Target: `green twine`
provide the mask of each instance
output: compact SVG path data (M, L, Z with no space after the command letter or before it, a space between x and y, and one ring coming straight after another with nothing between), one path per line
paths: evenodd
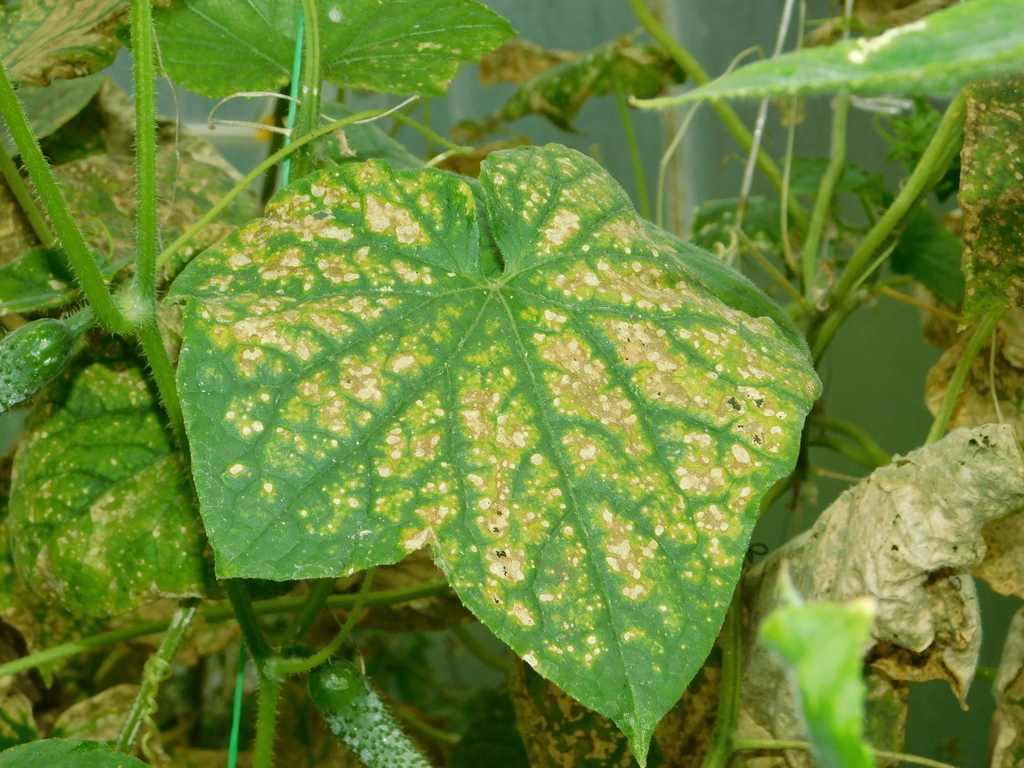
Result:
M286 146L291 143L296 117L301 76L301 64L303 56L304 26L304 17L301 3L298 8L296 41L293 58L292 74L290 88L290 98L287 117L287 126L288 132L285 136L284 145ZM282 186L286 186L289 182L291 159L291 155L287 155L282 163Z
M244 682L244 676L246 660L246 647L244 641L240 644L238 670L236 680L231 731L229 745L228 768L236 768L238 756L238 749Z

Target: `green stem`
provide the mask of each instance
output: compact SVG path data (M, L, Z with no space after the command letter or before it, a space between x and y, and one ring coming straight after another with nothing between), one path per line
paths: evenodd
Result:
M858 425L844 420L822 416L812 416L811 420L813 425L823 429L839 433L856 442L871 459L876 467L884 466L890 463L892 458L891 454L885 451L867 431Z
M817 286L817 270L819 259L819 251L829 210L831 209L835 188L844 171L846 163L848 118L851 102L849 94L844 92L838 95L833 113L830 161L820 182L805 240L802 257L802 269L804 294L813 304L815 300L814 292Z
M236 674L236 678L232 712L232 721L229 739L228 760L228 768L236 768L238 756L245 674L245 665L246 647L243 640L239 648L238 670Z
M429 723L417 714L412 707L398 702L391 702L391 707L397 717L413 731L434 741L451 746L458 744L461 740L461 735L442 730Z
M311 671L322 664L331 659L351 633L366 604L366 599L369 593L369 588L373 580L375 569L371 568L366 573L357 600L343 626L330 643L313 656L296 661L280 660L275 663L276 673L282 675L296 675Z
M283 159L315 139L347 125L383 115L388 110L369 110L335 121L297 139L270 155L239 182L202 217L159 255L157 259L157 267L162 268L199 232L215 219L236 197L247 189L252 182Z
M484 646L468 629L466 624L457 624L451 628L452 633L456 636L469 653L482 663L500 672L507 673L510 668L509 660L500 656Z
M140 288L139 294L148 320L150 315L155 319L156 301L155 263L158 245L157 210L155 71L155 49L152 16L152 0L131 0L130 14L136 124L135 128L136 170L136 267L135 282Z
M972 366L982 347L988 340L1007 310L1004 306L991 311L984 316L964 350L951 376L943 398L925 442L926 445L936 442L944 435L950 419L955 409L963 387L968 377Z
M879 466L873 461L872 457L858 446L831 435L817 435L809 438L806 442L810 445L829 449L872 471Z
M26 219L41 245L48 247L52 245L55 238L38 207L31 193L20 174L15 164L2 145L0 145L0 171Z
M156 386L176 441L180 449L187 460L189 448L181 405L176 386L174 369L160 332L155 313L145 319L136 329L147 362L150 367L150 374Z
M961 92L950 104L920 160L906 183L890 206L866 234L852 256L831 298L832 305L841 304L859 283L860 279L871 267L876 256L902 221L927 194L936 182L938 173L944 170L961 145L966 112L965 94Z
M754 739L735 737L733 743L736 751L779 751L790 750L809 751L811 746L808 742L791 740ZM958 768L950 764L928 758L902 753L883 750L873 750L875 755L884 760L895 760L907 763L924 766L928 768Z
M303 24L303 54L300 77L300 103L293 131L298 135L304 135L316 129L319 122L321 86L322 88L319 6L318 0L302 0ZM293 178L304 176L314 170L315 160L312 144L301 150L293 159Z
M37 191L58 238L90 303L103 326L112 333L122 333L129 330L129 326L112 297L80 230L74 220L59 186L31 129L4 67L0 64L0 111L17 146L24 166Z
M817 365L830 345L839 329L845 321L867 298L866 293L860 292L848 296L843 303L830 311L818 327L813 329L808 339L813 361Z
M301 640L323 608L328 598L332 594L335 583L335 579L320 579L315 582L297 614L289 626L285 635L285 642Z
M266 660L271 656L272 651L259 625L245 580L239 579L230 579L225 581L225 589L246 643L253 657L262 680Z
M156 695L164 671L168 669L197 611L198 600L185 600L179 605L171 619L171 623L158 649L147 659L140 687L133 701L114 748L118 751L130 754L142 725L149 713L150 705Z
M742 626L742 586L738 583L725 619L722 631L722 664L718 707L716 720L709 747L700 768L726 768L733 750L732 738L738 722L741 687Z
M625 95L620 84L616 83L615 94L634 173L637 190L637 196L639 211L642 218L651 220L651 211L650 204L640 150Z
M145 622L95 635L36 652L0 665L0 677L17 674L100 648L165 631L171 622L166 619ZM443 594L449 590L449 586L444 579L405 587L369 593L365 602L365 607L388 606ZM283 597L256 602L251 605L256 616L299 611L307 598ZM199 612L205 623L214 623L230 619L235 616L231 606L222 604L208 607ZM327 607L334 609L350 608L358 601L358 595L332 595L327 601Z
M650 10L644 0L629 0L630 5L638 19L652 37L663 46L681 68L696 84L701 85L710 82L711 78L689 51L676 40L661 24ZM750 152L753 146L753 136L730 105L724 101L711 101L711 106L731 134L746 151ZM783 187L783 174L769 155L763 149L758 151L757 164L773 186L782 193ZM787 196L786 206L795 223L803 230L807 225L807 214L794 193Z
M460 145L455 143L436 133L427 126L400 112L396 112L393 116L397 121L408 125L424 135L427 139L437 143L455 152L463 154L468 154L474 151L473 147Z
M253 749L252 768L273 768L273 751L276 734L276 728L281 679L273 670L269 669L260 673L260 681L258 697L256 732Z
M758 263L789 296L806 312L810 312L814 308L785 276L782 272L775 267L760 251L757 246L741 228L734 228L735 233L750 254Z

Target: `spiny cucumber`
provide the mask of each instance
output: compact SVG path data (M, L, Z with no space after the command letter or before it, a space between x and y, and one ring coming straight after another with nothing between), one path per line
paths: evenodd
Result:
M91 310L85 310L68 319L44 318L32 321L9 333L0 340L0 413L29 398L64 370L70 361L79 337L95 321Z
M366 768L431 768L428 762L398 725L368 680L351 662L335 661L318 668L309 677L310 696L327 723L332 733L347 745Z

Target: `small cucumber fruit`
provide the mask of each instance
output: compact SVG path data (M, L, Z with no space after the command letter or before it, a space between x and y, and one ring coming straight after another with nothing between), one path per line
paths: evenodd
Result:
M0 413L29 398L63 371L70 361L79 337L94 321L91 311L86 310L66 320L44 318L32 321L9 333L0 340Z
M308 686L311 698L335 736L347 745L366 768L431 768L429 763L398 725L368 680L352 663L338 660L319 667L310 674Z

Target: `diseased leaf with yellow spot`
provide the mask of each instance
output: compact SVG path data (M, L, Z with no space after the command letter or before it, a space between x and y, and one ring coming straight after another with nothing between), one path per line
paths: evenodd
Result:
M126 357L124 346L114 344L99 354L86 353L38 397L15 458L10 504L11 541L16 571L29 588L58 597L62 606L74 615L104 617L117 614L159 597L201 596L214 583L185 462L175 447L154 394L148 387L141 363Z
M731 597L762 494L795 463L803 419L819 388L806 355L771 321L728 308L700 285L690 285L645 232L621 188L592 160L556 144L497 152L482 164L481 187L490 240L481 241L476 205L468 185L438 170L395 171L379 160L312 175L276 195L260 219L193 260L173 286L171 296L188 300L179 381L204 519L221 576L284 579L331 576L396 560L428 544L465 604L529 663L577 700L614 720L643 756L655 723L675 703L709 651ZM499 253L502 270L481 266Z

